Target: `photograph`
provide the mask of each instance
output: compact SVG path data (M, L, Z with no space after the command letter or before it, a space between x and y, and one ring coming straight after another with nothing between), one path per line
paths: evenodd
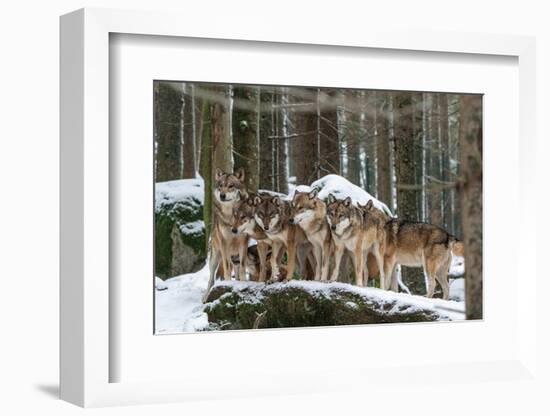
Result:
M483 95L453 92L411 91L154 80L152 87L154 166L154 312L155 335L216 331L476 320L483 319L482 249Z

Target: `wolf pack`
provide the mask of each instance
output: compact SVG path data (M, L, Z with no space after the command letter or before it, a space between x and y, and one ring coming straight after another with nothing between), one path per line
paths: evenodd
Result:
M247 192L244 169L229 173L216 169L214 178L213 218L209 264L210 278L205 299L217 276L227 281L234 277L242 281L247 279L260 282L285 282L295 278L328 282L338 281L341 273L342 259L347 251L353 265L352 275L357 286L367 286L369 279L378 279L380 289L398 291L399 286L403 287L395 270L397 265L423 268L426 284L426 297L433 297L437 282L441 287L443 299L449 299L448 273L453 255L464 256L464 247L462 242L439 226L392 217L375 207L372 199L365 204L356 203L349 197L338 199L331 193L324 201L319 197L319 189L303 192L296 191L290 200L269 191L254 193Z

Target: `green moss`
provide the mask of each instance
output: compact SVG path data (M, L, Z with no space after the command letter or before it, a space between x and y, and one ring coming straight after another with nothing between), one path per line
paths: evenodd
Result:
M174 259L172 233L175 225L179 229L177 235L182 244L192 248L199 258L198 264L190 272L196 271L204 262L206 258L206 238L204 230L191 234L181 232L181 228L184 224L194 222L199 220L203 220L203 207L200 201L194 198L190 198L185 200L163 205L155 214L155 265L156 275L162 278L171 277L172 267Z
M221 284L213 288L208 297L205 310L213 327L221 329L252 329L258 315L267 311L262 324L263 328L309 327L317 326L348 325L378 323L435 321L441 317L433 311L416 308L409 308L405 305L397 307L395 301L383 302L375 298L371 299L356 292L339 287L326 292L307 290L302 287L287 285L272 286L258 285L247 287L236 287L229 284Z

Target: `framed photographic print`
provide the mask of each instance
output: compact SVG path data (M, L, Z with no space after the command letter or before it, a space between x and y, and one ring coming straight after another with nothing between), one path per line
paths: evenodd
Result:
M392 32L372 28L360 33L345 30L328 38L319 28L306 37L297 28L282 32L266 25L236 36L227 22L208 29L198 21L182 27L180 15L87 9L61 17L61 397L82 406L91 406L339 391L383 391L398 378L404 395L412 384L465 382L524 380L532 376L535 324L526 317L533 313L535 276L533 263L522 264L522 285L518 285L520 261L526 257L534 229L527 191L535 157L527 144L534 139L534 41L529 38L452 33ZM503 216L521 217L522 225L502 238ZM510 251L510 241L518 241L514 256L504 263L501 255ZM212 374L224 389L212 388Z

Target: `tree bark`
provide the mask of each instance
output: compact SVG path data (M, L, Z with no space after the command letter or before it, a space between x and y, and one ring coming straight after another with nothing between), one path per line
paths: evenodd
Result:
M203 132L203 137L201 143L200 173L204 181L204 206L203 210L205 227L205 239L208 251L209 240L212 224L212 196L213 156L212 150L211 117L211 108L214 106L204 99L202 112L204 125Z
M273 174L273 140L269 137L274 136L273 123L273 93L271 88L265 87L260 87L260 109L259 132L259 189L270 190L274 189Z
M195 143L194 108L192 89L191 84L184 84L183 89L183 101L181 123L181 132L183 140L183 150L182 154L183 158L183 178L194 178L196 174L196 156Z
M391 207L391 183L390 160L390 139L389 135L390 123L388 113L387 93L379 91L377 93L375 105L375 118L377 157L377 198Z
M232 148L230 126L230 115L229 111L230 107L228 86L216 86L211 89L214 96L210 110L210 125L211 141L213 156L214 169L218 168L225 172L232 172Z
M483 315L482 246L482 97L477 95L462 95L460 99L460 145L461 149L460 168L461 185L460 194L464 240L465 262L465 287L466 315L467 319L482 319Z
M431 94L430 129L430 176L440 180L441 177L441 157L439 127L439 98L437 94ZM429 200L430 222L436 225L442 225L442 199L441 190L435 189L429 189Z
M294 96L292 102L303 104L297 107L293 107L294 118L295 136L290 139L293 143L294 165L294 171L297 185L310 184L319 177L318 172L318 164L316 152L317 138L317 120L316 89L307 88L300 91L299 95Z
M157 82L155 86L155 112L154 127L156 142L156 171L155 182L167 181L181 178L183 165L182 161L181 128L182 92L180 83L164 82Z
M233 91L233 110L232 114L234 169L244 168L245 174L245 181L249 192L257 192L259 184L259 118L259 91L258 87L235 87Z
M448 98L447 94L441 94L439 98L439 114L440 132L441 154L441 180L447 182L450 180L450 165L449 160L450 156L449 139L448 114ZM452 226L451 194L452 190L443 190L441 195L442 201L442 224L446 230L451 230Z
M362 187L362 177L364 173L362 167L361 158L361 154L364 150L362 146L361 117L361 112L358 93L360 93L356 90L346 90L344 95L345 103L345 123L344 127L345 145L347 153L347 179L351 182L358 186Z
M340 147L338 131L338 118L337 114L338 106L338 98L337 91L333 89L322 89L319 93L318 101L319 109L319 154L320 158L319 163L320 175L323 176L329 174L340 174Z

